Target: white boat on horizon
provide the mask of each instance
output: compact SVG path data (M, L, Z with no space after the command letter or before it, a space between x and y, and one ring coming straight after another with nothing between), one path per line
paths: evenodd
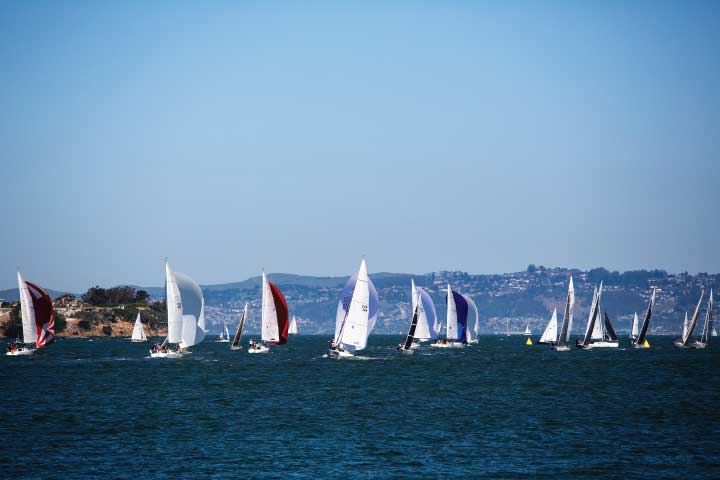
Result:
M288 334L291 335L297 335L298 333L298 327L295 315L293 315L293 316L288 329Z
M131 337L131 341L135 343L140 342L147 342L148 339L145 333L144 328L141 321L141 316L139 312L134 323L132 334Z

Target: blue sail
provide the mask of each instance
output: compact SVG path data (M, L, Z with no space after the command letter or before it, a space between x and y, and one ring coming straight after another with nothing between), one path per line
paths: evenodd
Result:
M458 341L462 343L467 343L467 322L469 307L468 303L462 295L452 289L453 298L455 302L457 315L457 331L459 334Z

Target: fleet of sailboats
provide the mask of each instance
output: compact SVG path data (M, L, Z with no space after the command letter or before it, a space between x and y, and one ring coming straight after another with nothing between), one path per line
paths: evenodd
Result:
M288 308L284 297L278 288L272 282L268 281L267 276L263 270L262 277L262 292L261 333L261 341L257 342L252 339L249 344L248 353L268 353L270 345L281 345L286 343L288 339L289 320L288 317Z
M19 271L17 276L21 307L22 323L22 337L13 342L9 343L6 355L15 356L32 355L36 349L41 349L53 343L55 339L55 317L52 299L45 289L36 284L24 280Z
M337 305L335 334L328 353L329 358L339 359L353 357L353 353L364 349L367 344L367 339L372 331L378 316L380 306L377 292L368 275L365 257L363 257L358 272L352 275L344 287Z
M147 342L148 340L146 335L141 320L141 316L138 312L133 328L131 339L132 342Z

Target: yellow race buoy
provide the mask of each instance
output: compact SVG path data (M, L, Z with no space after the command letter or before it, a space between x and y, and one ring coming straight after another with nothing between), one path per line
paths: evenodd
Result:
M532 344L533 346L533 343L530 337L528 337L525 343L525 345L531 346Z
M647 339L646 338L643 344L642 343L643 348L650 348L650 345Z

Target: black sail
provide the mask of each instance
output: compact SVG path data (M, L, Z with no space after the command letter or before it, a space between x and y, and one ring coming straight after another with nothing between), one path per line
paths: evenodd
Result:
M683 339L682 340L683 345L687 345L689 340L691 337L694 329L696 325L699 313L700 308L704 295L704 290L701 291L701 296L699 300L693 315L690 323Z
M614 329L611 324L607 311L604 312L605 318L604 317L605 323L605 330L609 341L617 341L618 338Z
M232 346L236 347L239 343L241 338L243 328L245 320L247 309L244 309L240 322L232 342Z
M572 311L574 300L574 289L572 280L571 276L569 284L565 310L562 325L559 332L557 340L557 345L562 346L566 345L566 341L569 327L570 319L572 315Z
M635 342L636 344L641 345L645 342L646 335L649 325L652 314L654 303L656 290L653 288L652 294L649 302L645 317L643 321L641 329L638 337Z
M405 343L403 347L405 350L409 350L413 342L416 328L418 320L418 309L421 302L418 300L416 307L414 311L413 316L408 334Z
M602 282L600 288L596 293L593 298L593 302L591 308L591 315L590 320L587 326L585 335L582 342L582 345L587 345L591 343L591 339L594 328L595 323L597 319L599 311L599 305L600 297L602 289Z

